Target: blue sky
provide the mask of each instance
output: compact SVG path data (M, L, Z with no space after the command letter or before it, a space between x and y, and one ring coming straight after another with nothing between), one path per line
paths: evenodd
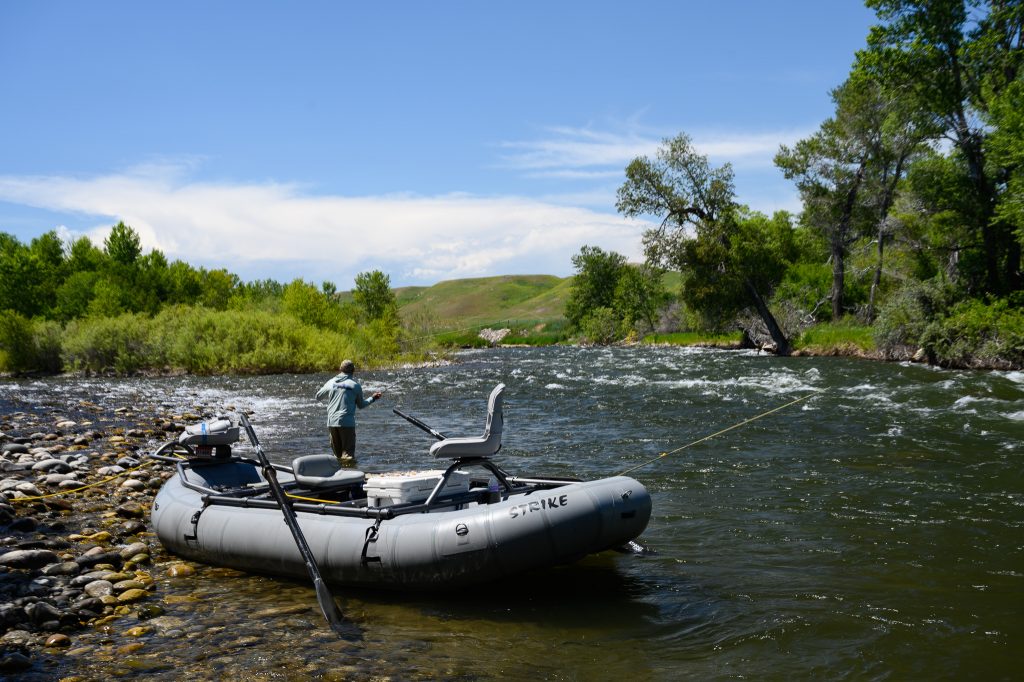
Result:
M875 17L857 0L724 0L717 2L442 2L177 2L0 2L0 228L24 241L55 228L67 239L87 234L100 244L110 226L123 219L141 234L144 246L204 267L225 267L244 278L329 280L346 290L357 272L381 268L396 286L496 274L572 274L571 258L585 243L640 259L644 221L624 220L614 209L615 192L632 157L653 154L661 140L686 131L714 163L733 163L739 200L763 211L798 208L795 190L770 163L778 146L808 135L832 112L829 91L843 80Z

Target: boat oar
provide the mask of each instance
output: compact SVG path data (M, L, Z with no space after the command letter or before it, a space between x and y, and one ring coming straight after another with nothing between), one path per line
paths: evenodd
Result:
M319 571L314 556L307 543L298 524L296 515L277 478L275 469L271 465L259 442L251 425L245 414L241 412L240 419L257 454L270 489L284 515L285 521L291 532L313 582L318 602L323 614L333 630L340 635L351 634L345 628L343 616Z
M416 418L405 414L396 408L393 408L393 412L408 421L415 426L430 434L439 440L445 440L447 436L445 436Z

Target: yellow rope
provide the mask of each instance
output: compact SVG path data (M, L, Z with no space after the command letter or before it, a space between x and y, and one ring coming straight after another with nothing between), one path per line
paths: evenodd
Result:
M625 475L643 467L647 466L668 456L679 452L690 447L735 429L793 405L807 399L821 391L816 390L809 394L745 420L722 430L694 441L668 452L664 452L652 459L625 470L618 475Z
M341 503L337 501L325 500L314 498L300 496L289 493L285 493L286 496L293 499L329 504L333 504L336 505Z
M8 499L8 502L20 502L40 500L69 494L79 492L86 489L102 485L153 463L153 459L144 462L140 465L105 479L89 484L77 488L64 490L49 494L40 496L13 498Z

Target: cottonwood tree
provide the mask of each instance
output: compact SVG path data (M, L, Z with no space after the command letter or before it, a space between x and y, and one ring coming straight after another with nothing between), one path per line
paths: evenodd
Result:
M615 252L607 252L598 247L585 245L572 259L575 272L565 310L566 318L572 328L579 329L584 319L598 308L612 308L621 273L627 266L625 257Z
M718 319L734 316L744 308L753 307L765 325L779 355L789 355L791 344L766 303L785 270L784 234L791 231L787 215L780 214L771 219L743 208L735 202L732 167L728 164L715 168L696 150L686 133L663 141L654 158L638 157L626 167L626 182L618 190L616 208L627 217L653 216L661 219L660 225L644 234L645 251L649 263L679 271L683 277L683 298L697 311Z
M873 306L883 267L887 217L895 199L898 184L904 176L911 156L921 148L926 129L900 101L883 90L878 83L856 70L847 81L831 94L837 107L834 116L826 120L814 134L790 147L783 145L774 160L787 178L795 180L803 202L803 223L823 234L829 245L829 258L832 268L831 304L833 320L838 320L844 314L846 263L851 245L873 230L877 238L877 256L869 305L869 317L873 317Z
M353 300L362 311L368 320L379 320L388 317L397 317L397 299L390 286L390 277L380 270L358 273L355 278L355 287L353 291Z
M988 141L994 130L991 123L1007 93L1019 81L1024 60L1024 6L1017 0L867 0L867 5L875 10L882 23L871 28L867 48L858 54L857 67L906 100L909 106L932 120L937 138L948 142L962 159L972 190L973 213L971 225L980 242L984 264L983 284L988 293L1002 295L1022 288L1021 246L1005 211L998 210L1007 192L1015 191L1006 181L1012 170L991 162Z

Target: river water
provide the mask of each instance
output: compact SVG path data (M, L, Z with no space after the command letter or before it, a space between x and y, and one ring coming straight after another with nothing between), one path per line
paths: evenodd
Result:
M172 637L155 630L131 655L106 653L101 634L79 636L97 655L64 662L63 674L194 679L615 679L851 679L855 680L1018 679L1024 628L1024 372L950 372L921 366L826 358L783 358L721 350L646 347L511 349L465 352L450 366L361 373L365 391L384 390L384 401L359 413L359 468L368 471L437 467L426 457L431 438L390 412L396 406L451 436L482 432L486 397L496 382L507 383L504 445L498 460L510 472L591 478L612 475L807 395L801 402L660 459L632 474L652 491L654 512L641 541L655 552L641 556L610 553L567 566L456 594L428 595L338 590L344 612L364 633L358 640L338 641L322 623L312 591L303 584L212 569L161 585L168 615L187 624ZM252 421L270 457L283 463L300 454L328 451L322 408L311 397L328 375L104 380L63 378L0 384L0 398L60 406L88 399L113 408L154 400L174 410L200 404L253 409ZM293 607L299 613L271 617L269 612Z

